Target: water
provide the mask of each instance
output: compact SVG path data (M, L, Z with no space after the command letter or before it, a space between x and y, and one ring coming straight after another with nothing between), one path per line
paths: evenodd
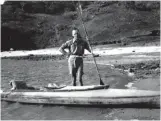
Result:
M87 107L71 107L65 106L43 105L37 105L14 103L2 102L1 105L1 119L4 120L65 120L63 119L70 120L110 120L117 119L118 112L122 111L122 109L101 108ZM29 84L34 85L39 85L41 86L49 84L47 83L55 82L61 84L65 84L70 83L70 79L68 75L68 70L66 61L50 61L52 60L40 61L18 60L2 59L1 64L2 67L1 84L2 89L5 91L10 89L9 82L12 79L18 80L25 81ZM99 67L103 81L110 84L115 88L124 88L126 84L133 80L122 74L105 66L99 66ZM83 78L85 86L86 85L90 85L99 84L98 79L95 68L92 64L85 64L84 70L85 74ZM130 115L128 119L131 119ZM135 112L135 110L132 111ZM126 114L125 117L127 117Z
M49 105L51 106L35 105L24 105L17 103L10 104L5 102L2 102L2 121L3 119L8 120L8 119L17 120L59 120L77 120L88 119L92 120L97 119L107 119L107 114L112 111L112 109L108 109L102 108L103 109L97 108L89 108L75 107L59 106L55 106Z

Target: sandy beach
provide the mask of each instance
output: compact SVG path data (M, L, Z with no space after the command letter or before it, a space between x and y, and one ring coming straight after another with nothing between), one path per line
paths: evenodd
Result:
M147 53L160 52L160 46L155 46L139 47L119 47L115 48L102 46L97 46L99 47L94 47L93 49L93 53L101 55L112 55L129 54L134 54ZM50 48L48 49L43 49L27 51L26 50L18 51L7 51L1 52L0 56L3 57L21 56L25 56L33 54L34 55L61 55L61 54L58 49L59 48ZM89 52L85 51L85 54L90 54Z

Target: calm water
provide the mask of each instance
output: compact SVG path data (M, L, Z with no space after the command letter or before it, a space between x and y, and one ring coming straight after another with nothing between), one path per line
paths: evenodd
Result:
M114 114L123 109L98 108L90 107L75 107L59 106L47 105L49 106L39 105L29 105L25 104L13 103L2 102L1 105L1 119L4 120L55 120L57 119L61 120L65 119L70 120L104 120L108 119L112 120L117 118L118 117ZM69 80L68 74L67 63L64 61L53 61L49 60L45 61L36 61L20 60L16 60L2 59L1 64L1 70L2 68L1 75L1 89L6 90L10 89L9 82L12 79L18 80L25 81L29 84L36 85L45 85L49 83L50 82L63 83L65 84L70 83L70 78ZM110 69L109 67L104 66L100 66L101 73L103 80L107 80L104 82L113 85L113 88L125 88L124 85L133 80L122 74ZM95 67L89 64L86 64L84 70L85 74L83 79L84 79L85 86L86 85L94 84L98 84L98 78L95 71ZM131 119L130 116L129 119Z
M33 105L24 105L17 103L10 104L5 102L2 102L2 119L9 120L9 119L16 120L53 120L59 119L64 120L62 119L73 120L77 120L88 119L92 120L97 119L97 120L101 119L105 119L109 118L107 116L111 111L112 113L112 109L108 109L102 108L103 109L97 108L89 108L77 107L53 106Z

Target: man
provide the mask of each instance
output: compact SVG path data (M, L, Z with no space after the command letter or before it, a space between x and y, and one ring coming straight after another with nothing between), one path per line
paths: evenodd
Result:
M73 86L76 86L76 78L78 75L78 81L79 81L81 86L83 86L82 78L83 72L83 57L84 51L85 49L89 51L90 53L91 51L91 50L88 43L82 39L79 33L78 29L74 28L72 31L72 33L73 39L70 40L63 44L62 45L59 49L62 54L64 54L68 55L69 58L68 59L69 72L71 76L73 82ZM69 49L69 53L68 54L65 50L66 48Z

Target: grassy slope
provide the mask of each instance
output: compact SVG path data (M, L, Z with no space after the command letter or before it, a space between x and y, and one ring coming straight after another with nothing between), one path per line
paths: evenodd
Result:
M101 43L111 41L124 41L122 40L128 41L132 41L136 40L128 37L131 37L136 36L145 35L149 34L151 30L157 30L159 24L156 18L156 14L155 14L151 12L143 11L139 11L127 9L122 6L117 6L117 4L114 4L114 5L108 8L106 8L105 12L107 12L107 14L101 14L96 17L91 21L87 23L87 27L90 33L94 32L93 33L91 36L95 42Z
M110 4L105 4L102 2L95 2L89 5L83 9L83 18L85 22L86 27L90 37L91 43L96 45L101 44L121 43L121 45L128 44L132 42L132 41L137 43L143 40L143 44L151 42L156 42L158 45L160 40L159 36L155 30L159 30L160 24L159 17L160 17L159 13L159 9L145 10L141 10L129 8L125 7L124 2L114 2ZM24 45L27 41L32 43L36 46L33 48L43 48L59 46L64 42L71 38L71 30L72 26L76 25L80 29L82 36L85 36L81 23L76 11L74 12L66 12L61 14L53 15L36 13L32 14L25 14L27 17L23 21L15 20L6 22L2 24L2 35L7 35L3 28L6 27L11 28L14 30L18 30L22 33L17 33L17 38L13 35L9 35L14 39L10 40L2 36L2 48L6 45L10 47L16 48L18 42L22 46L26 46ZM24 34L25 36L22 35L21 38L18 36L24 32L29 34ZM22 47L18 47L19 49L23 49ZM26 49L28 48L23 47ZM20 39L20 41L17 40Z
M85 23L85 25L91 39L91 43L96 44L107 44L120 42L127 41L129 42L134 41L148 40L151 41L159 41L159 37L153 36L154 37L145 36L150 34L152 30L159 30L159 15L158 11L140 11L131 9L127 9L124 5L118 5L118 3L117 3L104 7L100 7L99 4L92 4L87 7L87 8L83 10L83 16ZM75 12L71 12L67 13L64 13L63 16L47 16L46 22L44 25L45 29L48 26L56 25L60 27L61 25L63 29L58 29L60 30L58 35L60 40L57 41L55 46L60 46L58 45L65 41L71 36L71 32L70 30L72 26L76 25L80 29L82 36L85 36L82 25L79 18L71 20L72 17L77 15L77 13ZM39 15L36 15L37 19L41 19ZM47 15L41 16L45 17Z

